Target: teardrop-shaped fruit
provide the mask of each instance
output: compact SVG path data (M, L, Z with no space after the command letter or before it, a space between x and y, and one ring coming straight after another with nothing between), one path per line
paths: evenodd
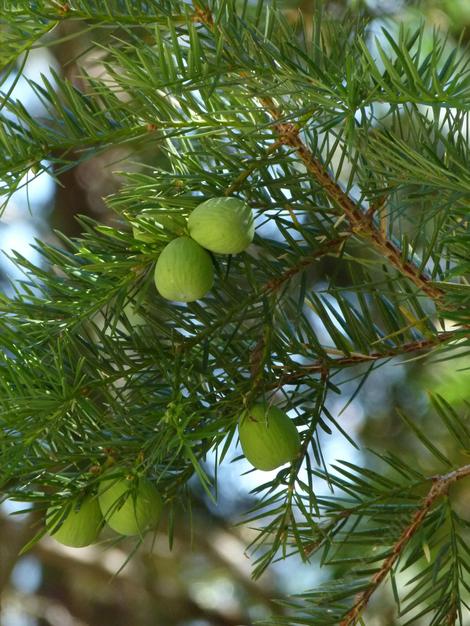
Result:
M239 437L244 455L255 468L266 471L272 470L296 458L300 450L300 437L294 424L285 412L276 407L265 404L257 404L242 415L239 425Z
M209 254L197 243L190 238L184 236L173 240L162 251L157 261L155 271L155 280L156 288L163 297L171 301L190 302L201 298L212 288L214 277L213 265Z
M196 207L188 218L188 230L192 238L205 248L215 253L228 254L236 254L246 249L252 241L254 236L254 224L252 210L246 203L239 199L231 197L221 197L207 200Z
M61 515L61 507L53 506L49 508L46 515L48 524L50 525L49 533L61 544L71 547L83 547L94 543L97 539L103 524L103 518L99 504L96 497L87 497L82 502L79 507L72 507L66 515Z
M155 527L161 515L163 504L161 497L153 483L144 478L129 480L124 477L105 478L100 484L99 491L99 504L102 513L108 525L117 532L123 535L142 535L148 528Z

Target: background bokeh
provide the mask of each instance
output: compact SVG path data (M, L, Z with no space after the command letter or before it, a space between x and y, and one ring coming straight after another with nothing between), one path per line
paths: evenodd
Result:
M250 579L250 559L245 550L254 532L240 523L251 502L250 491L267 477L251 469L245 461L230 462L238 454L234 448L219 471L220 492L217 506L209 500L194 481L192 511L183 511L177 522L174 545L170 552L164 526L126 562L134 547L132 540L80 549L67 549L47 537L21 557L17 553L37 529L35 513L24 511L24 505L7 501L0 506L0 626L246 626L281 609L271 602L271 598L314 586L327 575L316 563L302 564L294 557L274 564L259 582ZM80 233L75 214L89 215L107 224L116 221L102 199L119 188L119 177L113 173L116 162L130 170L141 160L158 166L159 154L123 154L120 147L82 164L59 177L57 182L44 173L22 187L12 198L0 222L0 267L3 292L11 293L20 272L7 257L14 249L35 263L41 262L32 245L36 239L58 242L54 228L72 236ZM364 448L376 446L407 453L428 470L426 456L395 413L398 405L429 430L431 437L440 436L427 391L437 391L460 411L465 412L465 401L470 399L469 356L447 362L421 358L406 363L396 360L372 374L346 409L347 394L329 401L333 416L342 412L342 422ZM464 29L470 27L470 2L466 0L430 0L417 3L404 0L350 0L349 7L368 11L372 17L371 30L380 39L383 24L393 30L400 21L409 24L425 22L430 42L433 29L451 30L448 46L456 46L460 37L465 42L470 36ZM40 117L42 107L26 79L41 81L41 73L54 82L50 67L77 82L75 58L86 64L89 72L98 76L102 70L99 54L89 47L94 34L81 24L65 24L52 34L56 39L72 34L73 27L84 31L58 45L39 48L32 53L11 95ZM345 457L353 462L374 463L337 435L322 435L326 462ZM367 626L396 625L391 594L386 588L370 606ZM306 13L315 11L315 0L286 2L286 13L295 21L299 8ZM470 521L470 492L462 487L458 502ZM348 2L330 1L330 10L339 12ZM16 78L13 73L2 89L6 92ZM358 382L350 380L351 396Z

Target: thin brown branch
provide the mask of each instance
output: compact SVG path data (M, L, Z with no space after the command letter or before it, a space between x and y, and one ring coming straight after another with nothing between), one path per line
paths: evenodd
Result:
M376 201L371 203L369 208L368 209L365 214L365 217L370 220L372 220L374 215L379 211L379 212L384 208L386 199L386 196L383 195L376 200Z
M446 617L446 623L448 626L452 626L457 623L458 615L458 602L456 597L454 597L452 601L452 604L450 608Z
M299 130L295 124L282 122L281 115L274 102L271 98L262 98L260 101L274 120L274 127L282 143L294 149L306 167L334 204L340 208L349 221L354 232L371 240L376 250L389 260L400 273L412 282L432 299L436 301L440 300L444 294L441 289L434 286L415 264L403 258L402 251L386 238L380 230L376 229L372 221L357 203L350 198L332 178L325 168L308 147L304 144L299 135Z
M198 2L196 0L194 3L194 13L192 17L193 21L202 23L203 24L210 29L212 29L214 25L213 17L209 9Z
M330 175L327 170L300 138L299 129L294 123L282 121L282 115L271 97L263 97L258 99L273 120L273 126L278 135L278 139L274 145L282 144L290 147L296 152L307 169L335 205L340 208L350 223L353 232L370 240L377 251L383 256L404 276L434 301L440 301L444 294L442 290L434 285L422 271L411 261L404 258L401 249L388 239L381 228L377 229L371 218L371 213L367 214L339 185ZM214 19L210 13L195 0L195 17L209 29L213 31L215 27Z
M418 530L437 499L447 494L451 485L459 480L463 479L470 476L470 465L467 465L444 475L436 476L432 478L432 486L419 508L414 514L408 526L404 529L399 538L393 546L389 555L384 561L380 569L373 577L368 587L357 596L353 606L338 626L351 626L357 623L372 596L377 589L390 572L402 554L411 539Z
M394 347L382 352L375 352L368 354L358 354L356 353L335 359L324 359L308 365L304 365L295 371L284 373L281 378L281 384L287 384L298 380L311 373L320 372L326 368L329 369L336 367L340 368L404 355L434 348L452 340L459 339L461 335L461 330L449 331L440 333L431 338L419 340L407 343L400 346Z
M321 247L314 252L301 259L297 264L291 267L279 276L265 284L262 290L262 294L271 294L277 291L295 275L302 271L320 257L324 256L329 253L340 249L349 233L345 232L343 237L327 241L326 245ZM250 363L252 374L252 386L250 392L244 399L244 404L249 405L251 399L255 397L259 388L263 382L263 371L264 365L270 354L270 348L269 343L266 339L266 335L272 331L269 327L260 338L251 353L250 358ZM275 388L280 388L281 384L277 384Z

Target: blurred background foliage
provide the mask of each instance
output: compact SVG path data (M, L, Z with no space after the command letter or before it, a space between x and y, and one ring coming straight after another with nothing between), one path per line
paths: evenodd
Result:
M30 537L31 513L18 511L18 505L8 501L1 506L0 523L0 624L4 626L245 626L283 609L269 599L316 585L324 577L314 561L304 566L295 558L275 563L256 583L250 580L251 563L244 551L252 536L249 528L239 524L239 512L248 509L251 501L250 491L265 479L257 471L241 477L228 462L220 470L219 501L216 507L194 481L192 510L183 512L177 525L173 550L169 550L164 527L155 539L150 537L126 565L126 561L134 546L129 540L103 550L101 546L71 550L46 537L25 555L17 557L19 549ZM405 452L426 473L434 470L433 462L398 415L399 409L423 425L430 439L440 439L449 456L458 456L460 452L454 441L442 440L444 431L427 392L437 392L451 405L468 416L470 396L469 355L447 361L435 357L393 361L370 374L362 388L345 409L343 400L331 400L330 411L335 415L341 411L349 432L365 447L385 446L388 451ZM125 161L127 171L138 170L140 161L156 167L163 164L165 157L156 148L134 142L126 155L120 149L112 149L59 175L56 183L44 173L13 195L0 222L1 267L4 291L9 291L18 271L7 258L9 251L17 250L36 263L40 262L30 245L35 238L57 243L54 229L76 236L81 229L74 217L78 214L90 216L106 224L113 224L116 216L110 212L102 198L119 189L120 182L113 165ZM345 7L370 14L372 30L381 38L381 25L425 23L430 46L434 29L449 31L448 47L470 40L470 2L466 0L429 0L418 2L402 0L332 0L326 3L332 16L341 16ZM11 88L27 109L41 116L41 104L23 77L38 79L42 73L53 81L51 70L68 77L80 88L76 67L78 58L92 77L103 73L99 48L93 47L94 31L82 22L65 22L46 37L60 40L60 44L37 48L29 57L22 76ZM367 626L395 626L392 592L386 587L372 602L367 613ZM284 10L293 23L303 14L316 12L316 0L286 1ZM324 436L324 451L328 463L344 455L344 441L337 436ZM470 496L467 484L459 485L458 502L460 514L470 520ZM332 274L331 260L317 268L316 282L322 283L322 271ZM348 447L349 458L357 462L361 453ZM351 391L354 387L354 371L350 369ZM372 455L367 461L374 466Z

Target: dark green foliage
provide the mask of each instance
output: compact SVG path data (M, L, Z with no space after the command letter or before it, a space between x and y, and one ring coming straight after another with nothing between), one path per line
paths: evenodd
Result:
M380 448L370 467L342 461L331 467L323 459L323 437L334 432L357 446L341 414L332 414L328 399L342 395L347 407L373 370L391 359L410 358L432 349L436 360L469 353L470 264L468 110L470 81L466 52L448 47L440 34L403 28L374 42L364 19L317 15L312 24L293 24L272 4L221 0L202 6L178 1L82 0L61 5L55 2L7 2L0 26L7 36L1 58L5 77L22 71L21 54L63 20L79 21L103 56L104 78L94 78L82 68L85 93L57 74L55 83L32 84L47 112L36 118L19 102L5 98L0 116L0 170L5 203L28 171L58 174L111 148L122 148L122 188L106 201L116 216L112 227L83 218L81 239L62 239L63 247L37 242L43 265L35 267L18 253L13 256L25 273L14 298L1 297L0 480L5 495L46 507L97 489L101 472L114 462L155 482L168 510L191 499L187 482L195 474L211 498L216 490L216 474L206 461L211 450L226 460L241 408L273 397L301 431L302 456L254 491L256 502L244 521L257 528L254 575L260 575L273 560L297 553L306 561L315 556L333 573L323 587L285 601L290 617L277 619L279 624L338 624L384 564L430 490L430 475L404 457ZM157 255L176 234L170 227L148 227L154 241L135 240L131 229L143 211L183 221L202 200L227 194L245 200L256 214L258 231L251 251L231 257L214 256L217 281L205 299L184 305L167 302L156 294L153 277ZM468 521L453 508L452 498L443 492L434 502L388 572L403 623L425 613L430 624L463 623L469 588ZM429 438L422 424L404 411L400 414L436 473L445 474L468 463L470 437L467 412L458 412L436 396L434 409L460 457ZM294 123L298 139L362 212L364 228L349 221L342 204L308 168L300 150L279 134ZM159 151L159 166L129 167L145 150ZM316 495L317 484L329 485L331 495ZM261 234L263 224L273 227L269 235Z

